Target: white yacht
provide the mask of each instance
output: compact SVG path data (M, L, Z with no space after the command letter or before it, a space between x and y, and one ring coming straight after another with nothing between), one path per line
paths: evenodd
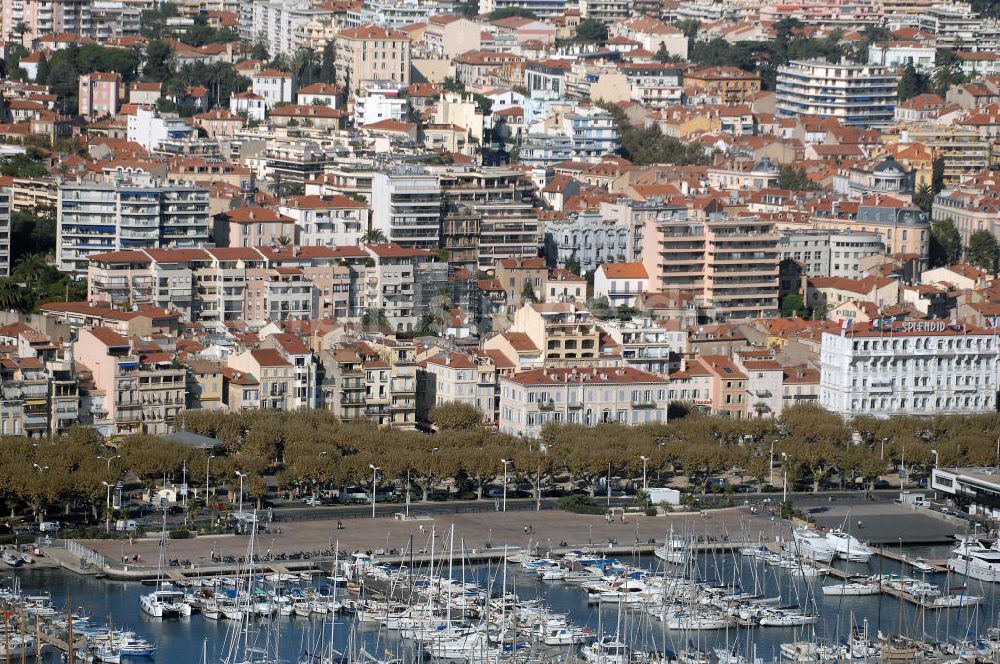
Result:
M825 534L810 528L795 528L792 532L793 541L791 551L811 560L826 563L831 563L837 552Z
M162 589L140 596L140 608L149 615L154 617L191 616L191 606L184 601L185 596L182 591Z
M855 537L839 529L832 529L826 533L826 540L836 553L836 557L852 562L867 562L874 552L870 547L863 543Z
M992 582L1000 582L1000 551L995 543L992 548L985 547L976 538L966 538L959 541L959 546L952 551L952 557L948 560L947 565L950 570L967 577Z
M869 582L845 582L826 586L823 586L822 591L823 595L842 596L853 596L876 595L882 593L877 583Z

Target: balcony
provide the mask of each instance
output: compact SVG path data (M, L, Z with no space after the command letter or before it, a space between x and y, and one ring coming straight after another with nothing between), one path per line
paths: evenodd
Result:
M538 409L541 411L552 411L555 409L555 405L554 401L550 399L550 400L546 401L538 402Z
M634 397L631 402L632 408L639 409L647 409L656 407L656 402L652 398L638 397Z

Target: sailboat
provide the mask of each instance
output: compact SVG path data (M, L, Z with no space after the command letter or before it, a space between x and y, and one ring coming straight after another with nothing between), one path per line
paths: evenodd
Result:
M191 606L185 602L185 592L170 587L173 585L163 579L163 568L166 555L167 538L166 523L166 508L164 504L159 551L156 590L140 597L140 607L143 612L153 617L186 617L191 615Z

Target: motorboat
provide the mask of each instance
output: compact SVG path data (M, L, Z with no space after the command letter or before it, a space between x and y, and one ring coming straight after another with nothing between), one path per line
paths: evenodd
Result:
M584 645L581 649L581 659L590 664L629 664L631 657L631 649L627 645L613 637L607 636L597 641Z
M585 643L593 639L595 634L585 627L575 627L567 625L550 626L543 631L542 638L543 643L547 645L557 646L566 645L575 645Z
M140 596L140 607L142 611L153 617L185 617L191 615L192 609L190 605L185 602L185 595L182 591L165 589L161 588L151 593Z
M760 626L799 626L813 624L819 621L819 616L812 614L803 613L799 611L785 610L775 610L764 614L759 621Z
M952 556L947 562L947 569L970 578L992 582L1000 582L1000 553L995 544L993 548L984 547L976 538L963 538L952 552Z
M810 528L795 528L792 532L792 541L790 545L791 551L808 559L819 562L830 563L837 553L837 549L830 542L826 534Z
M840 529L832 529L826 533L826 540L834 550L837 558L853 562L867 562L874 553L872 549L853 536Z
M0 559L5 563L11 567L20 567L24 562L20 555L15 551L6 548L0 555Z

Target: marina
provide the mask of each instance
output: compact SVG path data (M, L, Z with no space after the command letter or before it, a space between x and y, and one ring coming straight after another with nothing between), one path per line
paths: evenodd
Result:
M74 606L74 656L80 661L113 661L137 657L163 662L387 662L427 660L445 662L661 662L736 663L761 661L900 661L949 662L995 661L999 656L996 585L945 571L941 561L956 546L891 552L876 546L863 562L849 552L821 563L823 533L801 533L783 523L767 535L779 538L764 545L752 545L748 523L740 529L678 527L636 547L501 547L474 552L454 528L429 524L423 536L392 556L339 550L331 558L265 562L256 539L235 570L153 568L156 588L95 573L79 574L40 565L11 569L9 602L15 615L32 616L19 629L53 652L68 652L70 614L58 607ZM828 592L838 584L874 587L873 592ZM39 559L66 556L69 548L48 548ZM812 541L816 548L804 556L797 543ZM51 595L39 601L35 587L51 587ZM157 617L155 606L173 607ZM233 658L233 643L245 658Z

